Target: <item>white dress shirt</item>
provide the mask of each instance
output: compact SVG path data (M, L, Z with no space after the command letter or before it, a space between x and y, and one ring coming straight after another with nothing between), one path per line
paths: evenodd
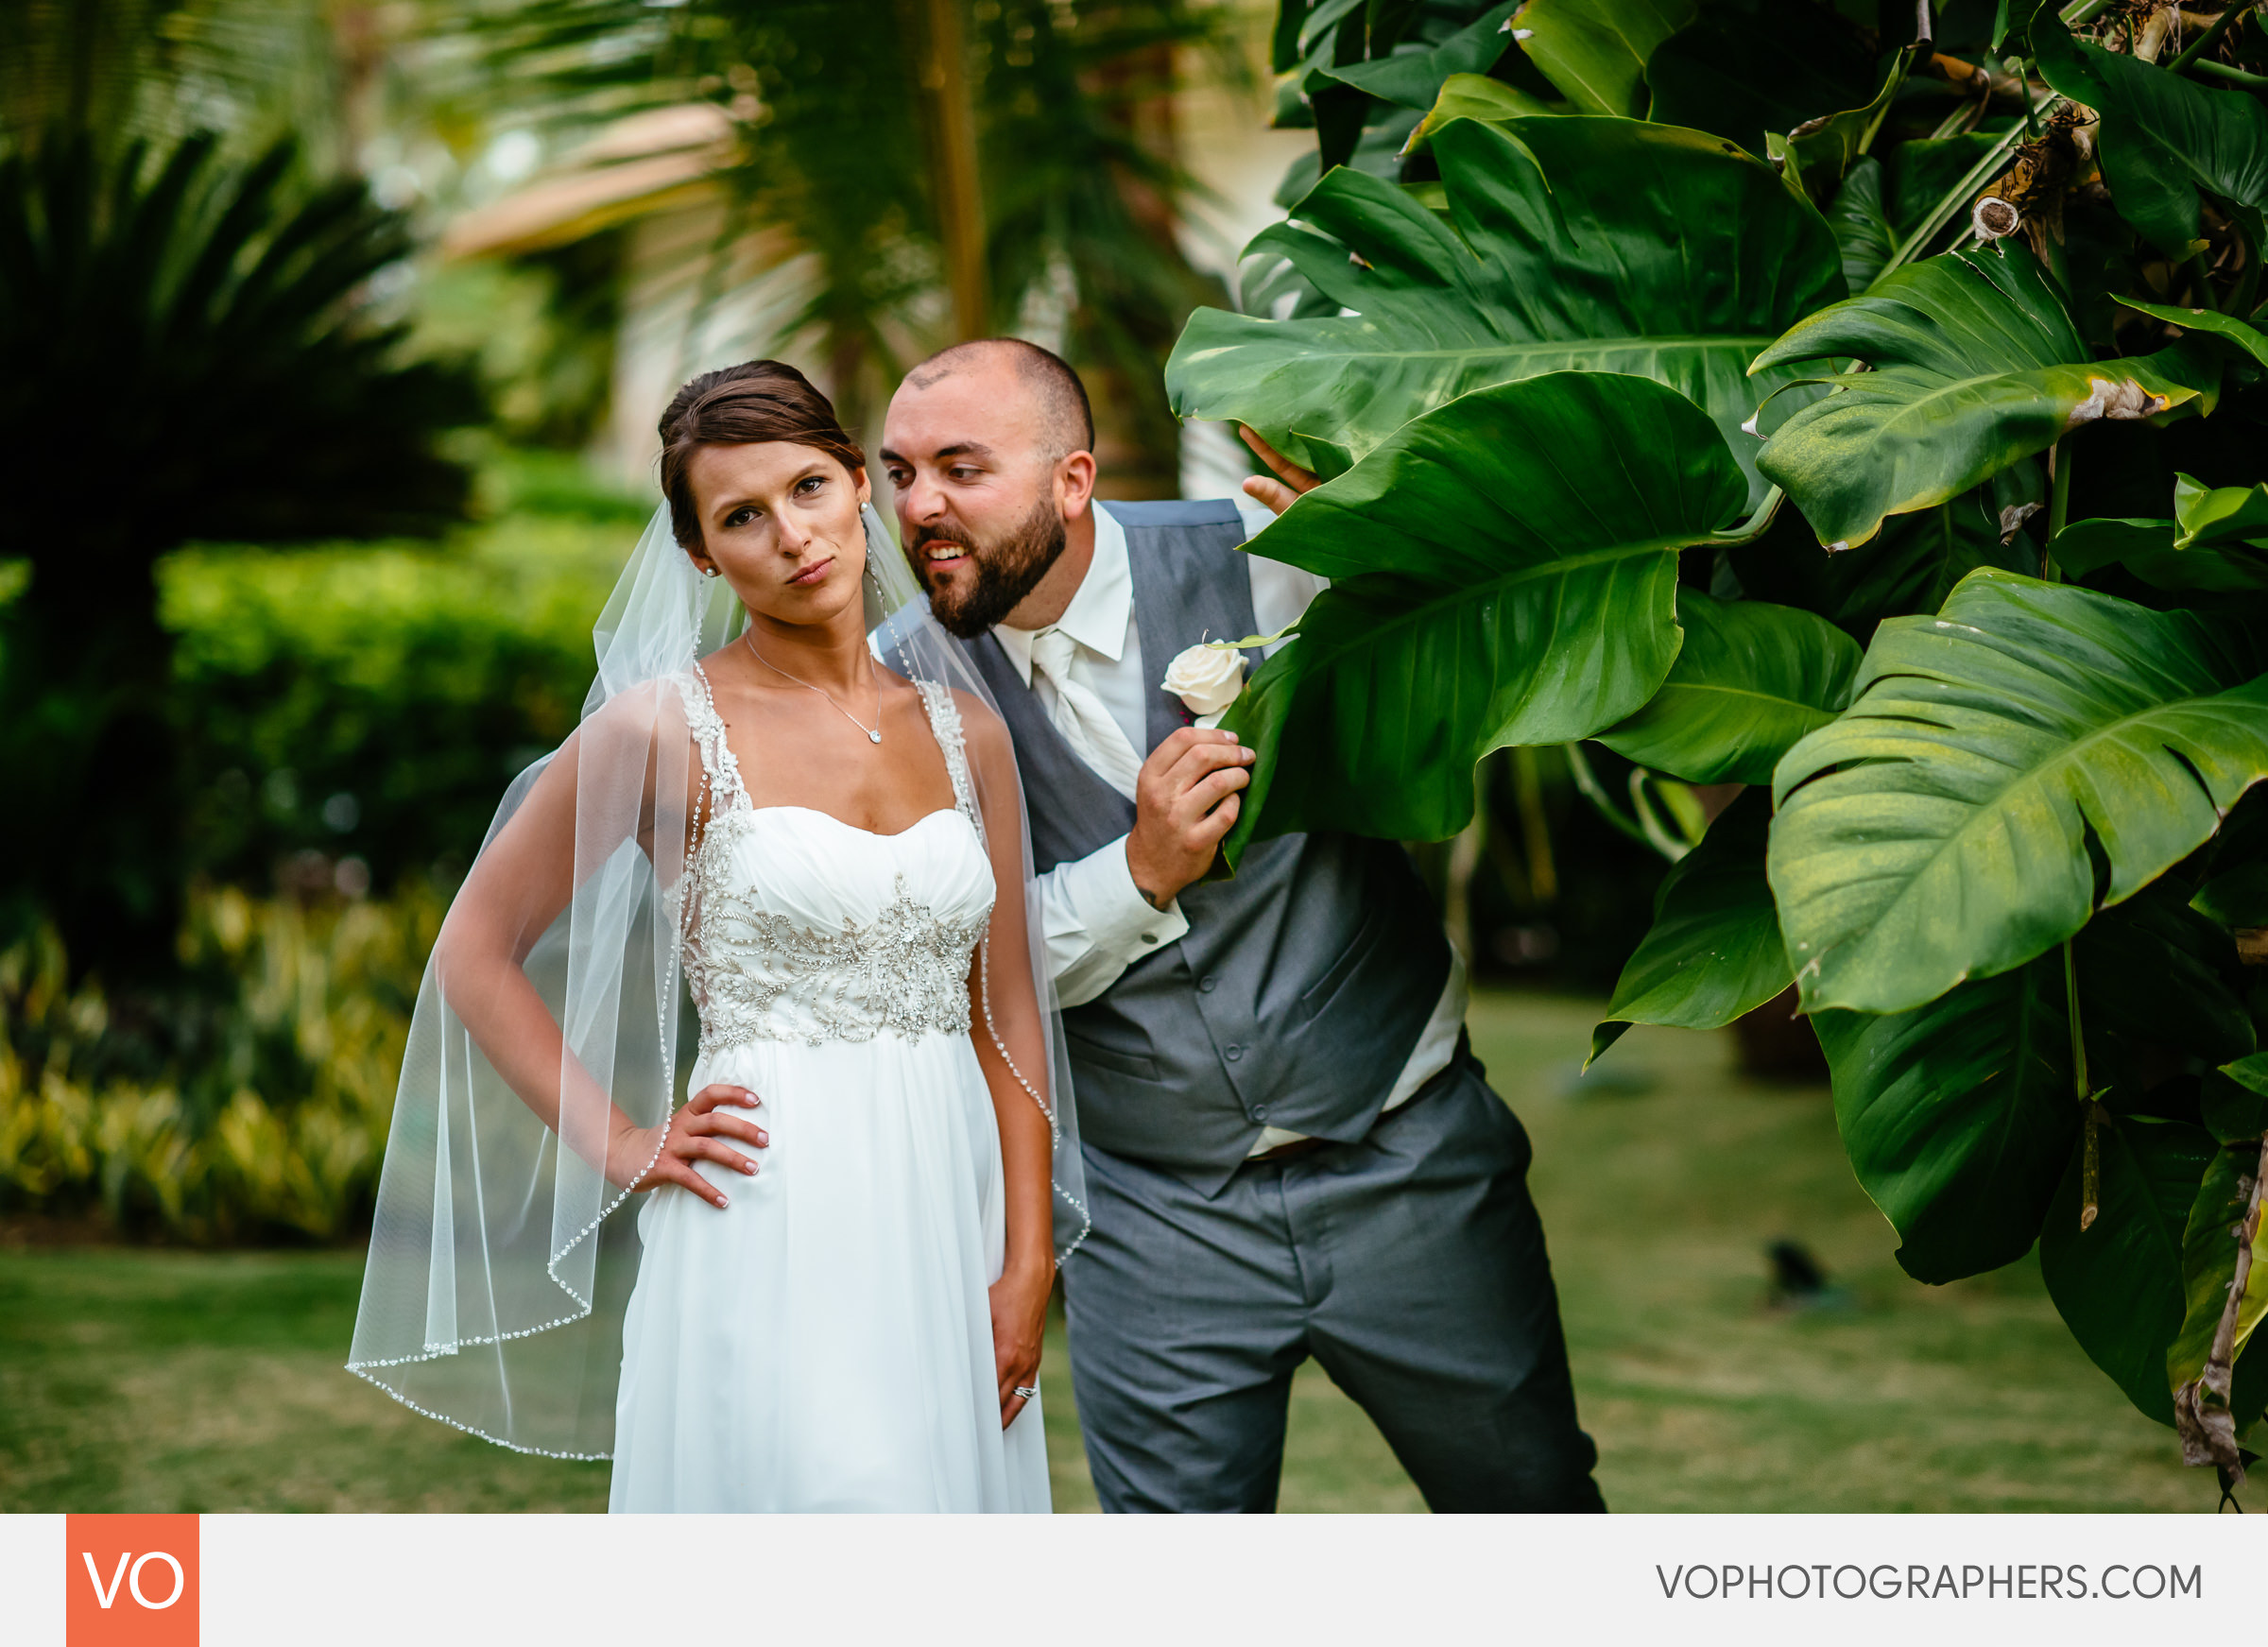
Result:
M1039 878L1049 962L1062 1006L1074 1006L1098 998L1134 960L1181 937L1189 929L1176 901L1163 911L1154 909L1135 887L1123 835L1085 858L1057 866ZM1071 678L1098 696L1138 754L1146 753L1146 699L1170 659L1145 661L1135 614L1125 531L1105 505L1095 504L1093 555L1088 573L1057 626L1077 643L1071 662ZM1383 1107L1393 1109L1451 1061L1466 1014L1468 990L1464 963L1452 949L1451 969L1442 995ZM1247 555L1256 633L1271 634L1292 625L1329 580L1284 563ZM993 631L1008 660L1053 714L1052 690L1043 675L1035 682L1032 655L1035 632L1001 626ZM1263 505L1241 497L1236 503L1248 539L1275 518ZM1257 1155L1303 1135L1267 1126L1251 1149Z

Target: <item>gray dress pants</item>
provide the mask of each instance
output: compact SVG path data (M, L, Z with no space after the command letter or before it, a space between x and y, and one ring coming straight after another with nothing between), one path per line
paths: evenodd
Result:
M1087 1146L1092 1233L1064 1269L1074 1389L1093 1482L1105 1511L1265 1512L1276 1505L1292 1374L1309 1355L1371 1416L1434 1511L1599 1511L1605 1506L1590 1475L1596 1449L1578 1424L1541 1226L1524 1183L1532 1150L1523 1129L1466 1052L1360 1141L1244 1167L1211 1199L1171 1174Z

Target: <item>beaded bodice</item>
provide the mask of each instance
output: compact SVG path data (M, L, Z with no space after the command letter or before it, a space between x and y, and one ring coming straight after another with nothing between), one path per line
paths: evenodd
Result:
M987 929L995 891L971 788L957 711L947 688L917 681L952 779L957 804L928 815L902 832L881 836L799 805L753 808L704 676L696 668L677 678L707 783L706 823L689 854L679 905L683 962L700 1021L703 1057L757 1040L864 1041L880 1035L967 1034L971 1021L968 984L972 952Z

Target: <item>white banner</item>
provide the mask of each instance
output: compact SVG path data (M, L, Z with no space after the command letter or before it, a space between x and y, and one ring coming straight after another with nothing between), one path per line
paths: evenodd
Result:
M1544 1640L1896 1643L1992 1643L2031 1639L2132 1644L2139 1631L2258 1633L2259 1524L2232 1517L1796 1517L1060 1518L1008 1521L956 1518L212 1516L201 1520L201 1638L216 1647L393 1647L525 1641L537 1630L577 1643L617 1631L648 1638L845 1643L983 1640L1164 1647L1220 1641L1391 1643ZM0 1638L14 1647L64 1647L67 1586L94 1584L68 1546L63 1516L0 1518ZM101 1642L131 1642L131 1597L114 1590Z

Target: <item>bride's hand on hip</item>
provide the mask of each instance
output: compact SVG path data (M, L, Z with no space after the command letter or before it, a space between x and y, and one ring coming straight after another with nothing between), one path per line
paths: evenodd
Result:
M1026 1273L1012 1268L989 1288L989 1305L1003 1429L1012 1423L1028 1401L1018 1390L1037 1391L1048 1304L1053 1283L1052 1264Z
M732 1084L710 1084L696 1092L662 1124L629 1132L619 1143L613 1157L631 1170L651 1159L630 1189L644 1191L676 1183L721 1210L729 1205L729 1197L694 1168L696 1160L709 1159L751 1176L759 1170L755 1159L723 1141L730 1139L759 1149L768 1146L768 1133L743 1116L722 1112L724 1107L753 1109L762 1103L754 1092Z

